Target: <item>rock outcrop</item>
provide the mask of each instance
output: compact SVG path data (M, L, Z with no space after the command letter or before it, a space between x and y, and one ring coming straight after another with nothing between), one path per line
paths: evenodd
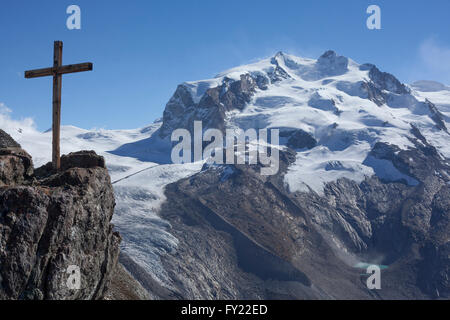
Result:
M50 164L33 171L31 157L16 144L2 137L0 155L0 299L102 299L117 265L119 251L120 235L114 231L110 222L114 211L115 203L114 195L109 175L105 166L104 159L93 152L77 152L62 157L62 170L58 173L53 171ZM80 280L78 289L78 275Z
M31 177L33 173L33 165L31 157L27 152L23 150L19 144L13 140L9 134L0 129L0 186L20 184Z
M9 148L21 148L20 144L19 144L7 133L1 129L0 130L0 149Z
M160 131L160 136L164 138L170 135L174 129L186 129L193 133L193 125L194 121L203 121L204 128L215 128L221 130L225 130L225 120L227 111L238 110L242 110L250 100L257 89L264 90L269 80L262 76L253 76L247 74L241 75L240 80L235 81L226 77L222 84L216 87L207 90L198 103L195 103L189 91L184 85L180 85L166 106L163 117L163 124Z

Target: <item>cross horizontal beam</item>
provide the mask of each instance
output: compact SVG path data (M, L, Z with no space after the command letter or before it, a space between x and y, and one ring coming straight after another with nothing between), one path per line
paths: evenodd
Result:
M55 68L46 68L27 71L25 71L25 78L35 78L39 77L52 76L60 74L66 74L80 72L88 71L92 71L93 69L93 64L91 63L79 63L81 64L77 64L62 66Z

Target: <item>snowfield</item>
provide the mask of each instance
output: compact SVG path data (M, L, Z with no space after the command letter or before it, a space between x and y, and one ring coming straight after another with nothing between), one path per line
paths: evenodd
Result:
M450 129L450 87L432 82L423 81L404 87L405 92L399 92L398 84L389 77L382 80L385 103L376 103L370 100L365 85L370 80L371 65L361 65L347 58L328 52L317 60L300 58L282 53L254 64L239 67L221 73L214 79L183 83L196 104L208 89L216 87L229 80L238 81L242 74L267 77L277 71L277 66L285 71L283 80L270 83L265 90L257 90L243 111L230 111L227 115L227 127L288 130L301 129L317 141L317 145L310 149L298 149L296 161L289 169L284 179L290 191L315 192L321 194L325 184L343 177L360 182L367 176L376 175L387 181L403 180L412 185L418 184L416 180L401 173L388 160L380 160L369 156L370 151L376 142L386 142L404 149L414 145L407 137L412 137L411 125L417 127L430 144L434 145L444 157L450 158L450 137L447 131L438 129L426 102L428 98L442 114L445 125ZM178 240L170 234L170 225L158 216L158 210L164 201L164 187L168 184L201 171L203 162L179 165L147 160L159 158L151 155L164 149L147 147L147 155L135 153L132 147L154 141L162 122L156 122L145 128L129 130L88 130L63 125L61 135L61 150L63 154L81 150L94 150L105 158L115 189L117 206L113 221L123 237L122 249L166 287L171 285L158 256L176 249ZM20 121L12 120L6 106L0 104L0 126L22 145L32 156L36 167L51 161L51 132L38 132L30 119Z

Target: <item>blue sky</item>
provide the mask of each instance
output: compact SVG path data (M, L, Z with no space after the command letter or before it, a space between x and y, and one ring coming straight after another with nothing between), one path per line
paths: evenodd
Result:
M422 79L431 79L450 84L450 0L411 1L319 0L268 1L264 0L140 0L117 1L113 0L40 0L2 0L0 6L0 102L13 111L11 116L17 119L31 117L41 131L51 127L51 78L23 79L24 70L52 66L53 40L64 40L63 63L94 62L94 72L67 75L63 77L62 123L87 128L120 129L142 127L161 116L165 105L180 82L209 78L226 69L267 57L279 51L315 58L328 49L332 49L361 63L370 62L395 75L402 81L407 83ZM382 14L382 30L367 30L366 25L366 8L371 4L380 5ZM66 26L66 8L72 4L79 5L82 11L82 30L68 30Z

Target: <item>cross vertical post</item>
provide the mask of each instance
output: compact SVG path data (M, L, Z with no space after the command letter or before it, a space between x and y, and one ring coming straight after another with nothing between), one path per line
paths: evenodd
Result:
M62 41L54 41L54 61L53 68L54 72L53 77L53 118L52 133L53 137L52 146L52 160L53 166L55 170L60 170L60 134L61 112L61 100L62 74L57 72L58 68L62 66L62 53L63 45Z

